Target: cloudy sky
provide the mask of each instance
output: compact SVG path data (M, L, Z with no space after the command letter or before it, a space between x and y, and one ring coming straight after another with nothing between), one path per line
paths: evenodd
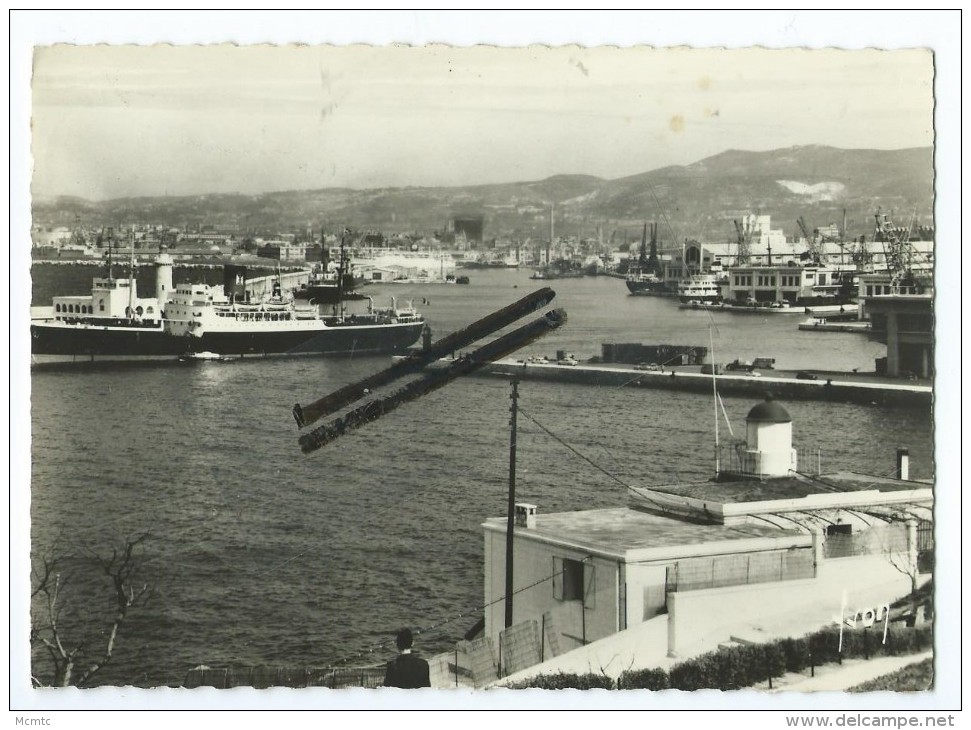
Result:
M339 186L362 187L452 185L541 179L554 174L579 173L616 178L671 164L686 164L730 148L761 150L808 144L887 149L933 145L933 54L927 50L851 50L526 47L516 48L425 46L37 46L32 57L33 193L38 196L77 195L93 199L127 196L265 191Z

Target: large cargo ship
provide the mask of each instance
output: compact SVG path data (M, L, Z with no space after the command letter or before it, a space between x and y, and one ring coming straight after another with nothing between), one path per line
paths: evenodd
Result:
M341 355L391 353L403 351L418 341L425 325L423 317L411 306L399 307L394 298L390 308L376 308L370 298L366 299L366 308L359 312L349 312L343 301L330 305L297 306L293 300L284 296L276 283L270 297L256 301L247 299L238 283L231 287L200 284L178 286L165 307L165 323L169 334L185 342L189 352L210 352L222 355L297 355L318 354ZM227 267L227 279L238 273L238 267Z
M376 308L370 299L360 302L364 311L351 312L343 301L299 306L292 297L283 295L278 281L274 282L270 296L254 297L247 284L245 267L224 266L224 285L187 284L172 288L172 259L164 253L157 257L155 298L138 297L133 273L127 278L114 278L109 270L107 278L94 278L91 295L54 297L50 315L31 321L31 364L74 362L104 362L171 359L198 352L232 356L379 354L401 352L417 342L425 326L423 316L410 306L400 308L394 299L390 308Z

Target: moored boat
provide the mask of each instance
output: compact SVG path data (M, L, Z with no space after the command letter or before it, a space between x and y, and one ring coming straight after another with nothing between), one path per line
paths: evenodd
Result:
M299 306L291 299L283 296L277 284L270 297L257 301L247 300L238 285L232 288L196 284L179 286L165 307L166 327L172 335L183 340L188 352L208 351L224 355L300 355L319 354L342 355L391 353L405 350L417 341L425 325L423 317L411 306L399 307L394 299L390 308L376 308L368 297L365 311L349 313L343 302L333 305L331 314L323 313L324 306Z
M156 259L156 297L141 297L137 294L133 253L128 278L113 277L109 248L107 277L94 277L90 295L53 297L50 315L32 320L30 325L32 364L40 364L81 361L134 360L176 357L185 350L184 343L167 332L164 317L164 303L172 287L172 258L163 252Z
M294 299L305 300L318 304L335 304L342 301L364 300L367 296L356 290L367 282L363 277L354 273L350 265L342 236L337 262L330 261L325 244L322 239L323 256L320 263L314 266L307 284L293 290Z
M648 245L647 236L648 226L645 222L638 256L636 260L631 257L629 270L626 279L626 285L630 293L634 295L646 295L650 296L669 295L673 293L666 286L661 273L662 269L658 255L657 224L650 224L650 248L648 254Z
M245 267L225 266L224 285L184 284L172 289L172 259L162 253L157 260L156 298L141 298L136 295L134 276L127 279L94 279L91 296L55 297L51 316L34 320L31 325L32 365L71 362L114 362L167 359L210 353L217 356L238 357L249 355L342 355L402 352L418 340L425 326L423 315L409 305L377 308L368 297L365 311L351 313L342 300L330 305L299 305L289 296L283 296L278 279L274 279L271 296L255 299L247 288Z
M633 295L650 296L663 296L671 293L666 289L663 280L655 274L634 269L629 272L625 278L625 282L629 292Z
M705 305L716 304L722 300L722 284L717 274L706 273L708 274L694 274L680 281L678 287L678 294L680 301L684 304L692 304Z
M208 351L203 351L199 352L190 352L182 355L178 358L182 362L222 362L236 360L233 356L223 355Z

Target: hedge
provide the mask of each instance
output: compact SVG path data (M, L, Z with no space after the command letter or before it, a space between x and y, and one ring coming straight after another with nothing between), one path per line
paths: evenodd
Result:
M911 628L888 629L886 645L882 643L882 629L843 631L842 653L839 649L839 629L834 626L800 638L787 638L763 644L747 644L718 650L672 666L665 683L661 669L624 672L617 682L618 689L677 689L681 690L712 689L729 690L752 686L789 672L800 672L816 665L839 662L840 658L859 658L883 655L904 655L917 653L933 646L933 626L929 624Z
M541 675L518 682L507 685L508 689L522 689L533 688L553 690L564 689L614 689L614 681L606 675L590 673L582 674L561 673Z
M603 674L575 674L561 673L537 676L508 686L513 689L539 688L544 689L639 689L655 690L674 689L689 691L704 689L737 690L768 681L769 677L779 677L788 672L801 672L813 666L838 662L841 658L859 658L883 655L909 655L925 650L933 645L933 625L928 624L912 628L893 628L888 631L886 644L882 644L883 628L876 626L870 630L843 631L842 653L839 649L839 629L833 626L802 637L781 639L763 644L745 644L717 650L674 665L669 671L659 668L632 670L622 673L616 683Z

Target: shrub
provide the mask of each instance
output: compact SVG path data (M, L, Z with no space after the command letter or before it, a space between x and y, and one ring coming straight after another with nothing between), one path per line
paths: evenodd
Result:
M923 691L932 690L934 683L934 668L932 659L927 659L921 662L908 666L891 674L883 676L848 689L849 692L863 692L886 691L900 692L915 691Z
M526 689L535 688L548 690L569 689L614 689L614 681L606 675L593 673L581 674L561 673L540 675L507 685L508 689Z
M671 668L669 675L671 688L687 691L709 688L714 686L709 673L710 655L704 655L693 660L680 663Z
M766 676L776 677L780 677L785 674L787 665L786 656L780 641L777 641L764 645L764 663Z
M654 669L630 670L622 673L618 680L617 685L617 689L644 689L656 691L670 688L670 678L667 671L663 669L656 668Z
M912 628L889 628L887 635L887 642L883 648L886 653L892 655L902 655L916 653L927 649L933 646L933 625L923 625Z
M838 661L838 632L831 629L824 629L809 636L809 646L812 653L814 665L819 665Z
M780 641L785 660L785 667L787 672L799 672L806 668L809 664L810 656L810 647L807 638L804 637L800 638L788 638Z
M745 687L753 685L766 679L764 651L763 646L758 644L748 644L741 646L738 650L741 656L742 663L737 680L738 687Z

